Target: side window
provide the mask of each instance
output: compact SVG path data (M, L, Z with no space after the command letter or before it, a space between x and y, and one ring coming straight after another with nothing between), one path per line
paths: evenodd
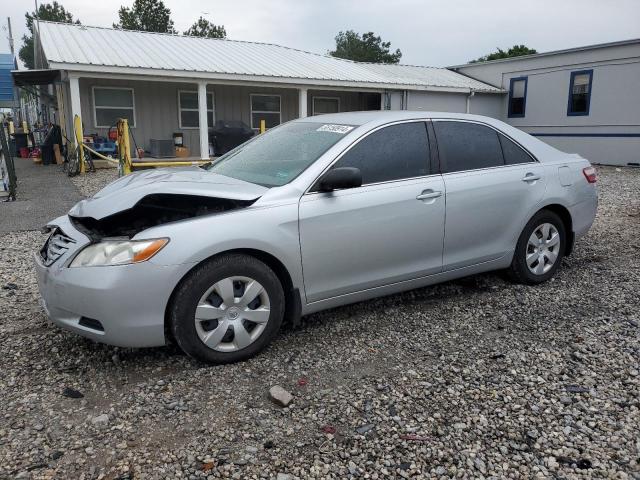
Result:
M474 123L451 121L435 121L433 123L436 135L440 159L443 166L443 173L447 173L493 167L505 165L500 143L497 132L488 127Z
M335 164L333 168L344 167L355 167L361 170L363 178L363 184L367 184L423 176L429 174L429 152L426 126L425 122L412 122L389 126L375 132L364 138L352 148Z
M528 78L526 77L519 77L510 79L508 114L509 118L523 117L525 116L526 98Z
M570 78L569 100L568 104L567 115L572 116L589 115L590 105L591 90L593 75L593 70L580 71L572 72Z
M501 144L505 162L506 165L511 165L532 162L535 160L523 149L521 147L505 136L501 134L498 134Z

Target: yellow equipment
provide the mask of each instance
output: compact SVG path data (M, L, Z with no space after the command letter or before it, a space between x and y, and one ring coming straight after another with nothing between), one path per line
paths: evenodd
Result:
M162 167L185 166L195 166L210 163L210 160L188 160L175 161L137 162L132 159L131 154L131 147L129 137L129 128L127 119L119 119L116 126L117 138L116 142L118 149L118 160L103 155L97 152L82 142L83 137L82 124L79 116L75 114L74 121L74 129L76 140L78 141L80 152L80 173L85 173L86 169L84 158L84 148L98 157L107 161L118 165L119 171L119 176L128 175L136 168Z

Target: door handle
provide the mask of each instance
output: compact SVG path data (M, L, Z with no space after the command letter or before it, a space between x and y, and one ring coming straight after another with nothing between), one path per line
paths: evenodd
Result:
M425 200L434 199L440 197L443 193L440 191L426 190L416 197L417 200Z
M527 173L521 180L524 182L533 182L541 179L541 176L539 175L533 174L531 173Z

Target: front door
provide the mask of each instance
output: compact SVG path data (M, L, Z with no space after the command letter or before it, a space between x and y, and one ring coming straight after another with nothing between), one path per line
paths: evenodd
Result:
M350 166L359 168L363 175L363 187L324 193L311 191L301 198L299 208L300 238L305 289L308 303L441 272L445 207L444 182L439 174L431 174L425 122L410 122L391 125L374 131L357 143L334 164L333 168Z

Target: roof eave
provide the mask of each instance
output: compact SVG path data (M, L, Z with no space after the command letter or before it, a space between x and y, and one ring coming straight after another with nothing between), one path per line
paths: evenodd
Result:
M190 83L199 80L205 80L234 83L248 82L249 83L274 84L291 87L338 87L350 89L371 90L396 90L433 91L455 93L469 93L473 91L485 93L504 93L503 91L490 87L486 89L478 88L393 83L359 82L340 80L267 76L210 72L156 69L102 65L73 64L58 62L50 62L50 68L64 70L77 76L89 76L105 78L110 77L132 76L158 80L169 80Z
M636 38L632 39L603 43L571 48L518 56L478 62L469 62L465 64L454 65L446 67L444 67L450 70L455 70L462 68L490 64L506 63L511 62L538 58L572 53L584 51L631 45L636 44L640 44L640 38Z

